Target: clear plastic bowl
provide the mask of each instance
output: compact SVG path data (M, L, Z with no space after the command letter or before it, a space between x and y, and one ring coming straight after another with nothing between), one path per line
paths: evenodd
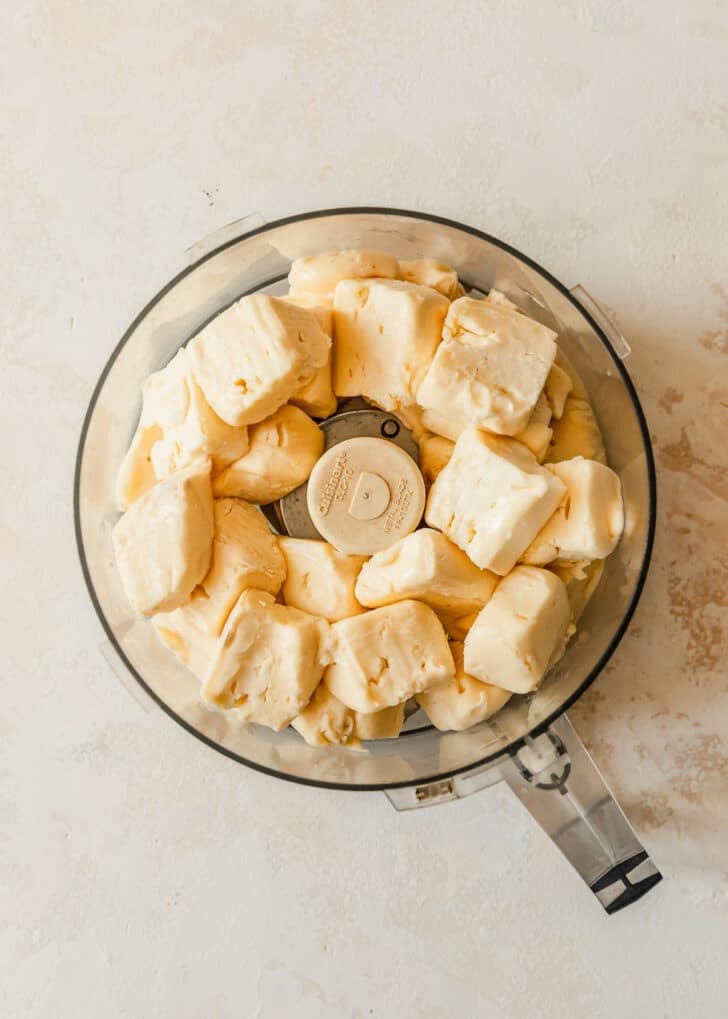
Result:
M267 225L222 244L178 275L142 311L113 352L94 391L82 431L75 477L75 516L78 547L86 582L99 618L124 667L174 720L209 745L246 765L285 779L316 785L353 789L385 789L434 782L485 764L523 745L524 738L541 732L576 700L601 672L623 634L636 605L648 567L655 520L654 467L647 427L634 388L596 312L526 256L480 231L430 215L388 209L342 209L299 215ZM610 465L622 479L626 512L625 532L564 656L533 695L513 698L492 720L463 733L440 733L418 712L398 739L367 744L366 752L310 747L291 729L276 734L262 727L236 722L201 705L198 682L158 640L150 623L133 615L122 589L112 550L111 531L119 515L114 498L115 476L137 423L144 377L163 366L210 319L243 295L260 290L283 293L290 262L297 257L335 248L374 248L409 258L430 256L455 266L465 285L485 292L495 286L532 316L558 331L562 348L583 378L600 424Z

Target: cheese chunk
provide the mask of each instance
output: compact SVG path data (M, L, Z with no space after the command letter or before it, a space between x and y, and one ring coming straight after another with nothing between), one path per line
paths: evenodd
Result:
M442 327L448 307L447 298L431 289L400 281L379 279L366 281L345 280L338 284L334 297L334 334L333 387L339 397L363 396L392 414L415 405L417 391L440 341Z
M210 704L228 710L233 710L240 720L258 722L278 731L286 727L305 708L321 678L328 652L328 624L323 620L287 606L273 604L259 609L235 606L218 641L217 651L202 685L202 698Z
M449 637L455 641L464 641L468 633L479 613L478 611L459 617L444 619L444 625Z
M401 539L388 548L376 553L362 568L355 589L357 598L364 606L377 607L408 599L416 599L430 606L443 622L479 611L489 600L499 579L491 572L479 570L463 551L455 545L443 533L427 528L422 528Z
M418 258L420 259L399 260L399 275L402 280L412 283L429 287L436 290L452 301L463 295L464 290L458 279L456 271L445 263L429 258Z
M491 289L484 299L486 303L510 312L524 314L518 305L513 302L503 293L496 289Z
M212 320L188 345L194 376L210 405L225 422L239 426L256 423L271 415L305 384L311 381L317 371L328 359L331 342L312 312L284 300L262 294L254 294L243 298Z
M604 560L596 560L590 563L552 564L547 568L559 577L565 585L571 608L572 618L574 622L578 621L599 584L604 570Z
M351 249L330 252L299 258L292 263L288 278L291 296L306 295L320 295L331 298L340 280L358 280L375 277L396 279L399 274L399 265L395 257L384 252Z
M623 503L619 477L608 467L595 461L578 457L550 465L548 469L564 483L567 490L560 506L523 554L522 561L531 565L542 566L552 562L563 563L604 558L612 552L621 537L624 523Z
M463 660L463 644L459 642L451 642L450 649L454 660L456 672L452 680L417 695L416 700L425 711L433 724L440 730L462 731L489 718L502 708L511 696L511 691L477 680L465 671Z
M419 441L419 464L427 489L431 486L451 457L454 449L454 443L449 440L437 435L426 433Z
M304 739L309 745L320 747L332 745L359 748L360 744L356 731L356 713L341 702L330 692L324 683L319 683L310 701L300 714L292 720L291 725Z
M396 738L400 733L404 723L405 705L403 703L371 713L355 712L356 726L356 734L361 741Z
M466 427L473 425L498 433L512 436L524 429L533 411L556 355L555 333L526 316L484 301L463 297L451 304L445 323L442 342L417 393L417 402L423 409L423 421L426 428L454 441Z
M543 461L548 452L553 432L550 426L552 414L551 408L543 392L539 397L533 412L526 427L514 437L531 451L540 464Z
M588 394L581 378L570 360L561 348L558 349L554 364L558 367L568 376L571 387L569 394L570 395L579 399L588 399Z
M149 375L144 382L142 390L142 408L138 425L117 477L116 499L121 509L127 508L156 484L158 479L154 472L151 455L153 447L162 439L165 429L178 426L184 419L188 410L188 392L184 383L186 360L186 352L180 351L164 368Z
M173 651L180 660L201 681L209 668L217 649L217 637L212 635L214 629L211 625L210 600L201 588L196 588L187 604L167 613L158 613L153 617L152 622L162 642ZM266 592L251 589L243 592L236 605L249 608L263 608L275 602L273 595Z
M147 615L174 608L184 603L207 572L211 558L213 534L213 514L209 461L202 461L159 483L138 499L117 523L113 531L113 543L120 576L126 594L134 610Z
M248 428L230 426L219 418L208 404L201 390L190 377L187 381L189 392L189 411L182 423L176 428L165 430L163 437L151 448L151 458L156 478L162 479L187 466L200 457L210 457L213 475L217 473L246 453L248 448Z
M290 402L315 418L326 418L336 410L337 402L332 386L331 350L326 362L316 372L312 379L290 397ZM315 315L321 328L329 337L333 337L333 318L331 302L316 295L300 295L283 298L309 310Z
M200 584L206 598L204 609L205 625L210 634L217 635L221 632L231 610L244 590L252 588L276 595L280 589L285 575L285 562L279 549L276 536L272 534L266 520L257 508L237 499L225 498L214 500L215 529L210 568Z
M369 714L362 714L347 707L330 692L324 683L320 683L307 707L291 723L309 745L316 746L338 745L353 748L360 748L362 740L394 738L399 735L404 722L404 704L398 705Z
M285 405L267 419L249 428L249 451L212 480L214 496L233 496L264 505L281 498L305 482L323 451L324 445L323 433L312 419L297 407Z
M283 586L283 596L285 603L333 622L365 611L355 596L355 584L361 568L366 561L366 556L342 554L326 541L280 537L278 542L286 563L286 579Z
M562 416L567 398L573 387L569 374L558 364L554 362L546 380L544 394L554 418L559 421Z
M606 455L600 431L594 413L588 400L570 395L566 400L561 420L554 422L552 442L546 457L546 463L553 463L580 456L606 464Z
M556 509L566 489L564 484L552 473L541 467L531 453L520 443L471 428L465 431L457 441L452 457L431 488L428 496L425 518L430 527L439 528L482 569L488 569L500 575L507 574Z
M526 693L537 688L549 667L562 653L569 633L571 611L565 587L554 573L534 567L520 566L514 569L499 585L490 601L481 612L467 635L464 646L464 666L467 673L475 678L517 693Z
M400 703L435 684L453 678L454 667L446 636L440 622L432 610L420 602L407 600L333 623L333 662L325 673L325 684L335 696L353 710L368 714Z
M248 444L247 428L229 426L215 414L192 377L187 351L183 347L166 367L148 376L143 387L143 406L138 426L122 465L117 481L117 497L120 506L125 509L160 480L202 458L210 457L213 474L246 452Z

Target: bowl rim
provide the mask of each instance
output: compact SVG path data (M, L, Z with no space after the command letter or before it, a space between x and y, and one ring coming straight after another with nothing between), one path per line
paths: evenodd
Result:
M642 595L652 556L656 529L657 491L654 454L645 415L634 385L624 365L605 332L586 307L554 276L531 257L491 234L455 220L430 213L385 206L343 206L295 214L264 223L224 241L181 270L149 300L127 328L109 356L92 392L82 424L74 468L73 495L74 530L78 555L85 584L98 619L115 652L125 667L151 699L181 727L214 750L235 761L266 775L304 786L333 790L365 792L424 786L485 768L506 755L514 755L530 740L544 732L580 698L602 672L624 636ZM443 225L481 239L516 257L540 274L572 304L589 324L610 354L632 401L642 437L648 477L649 505L647 532L643 556L631 601L603 654L576 690L553 712L526 733L503 748L470 764L413 780L356 784L315 779L288 774L247 759L211 739L179 715L150 687L128 659L118 642L100 605L89 570L82 536L80 502L81 469L89 426L106 379L113 365L134 331L155 306L184 278L210 259L243 240L274 229L305 220L357 214L383 215L421 220Z

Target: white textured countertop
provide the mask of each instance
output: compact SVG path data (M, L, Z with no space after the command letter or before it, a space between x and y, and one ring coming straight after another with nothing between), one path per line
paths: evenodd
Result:
M5 11L0 51L3 215L0 331L3 499L0 504L2 687L0 706L3 1016L12 1017L135 1017L415 1019L542 1017L724 1017L728 988L727 538L728 530L728 20L724 3L369 3L117 3L21 2ZM146 715L109 671L98 651L102 636L81 579L72 531L71 476L80 426L93 385L114 344L136 312L185 261L185 250L204 235L252 211L267 218L344 204L383 204L430 211L468 222L525 250L568 284L582 282L610 309L635 350L628 364L647 411L658 461L660 508L655 560L637 616L607 671L570 714L667 880L639 903L610 919L504 786L437 809L397 816L383 795L320 792L274 781L215 754L156 711Z

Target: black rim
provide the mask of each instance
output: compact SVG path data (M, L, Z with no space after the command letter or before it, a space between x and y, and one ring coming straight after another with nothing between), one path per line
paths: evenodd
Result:
M450 219L432 214L403 209L371 206L356 206L313 211L283 218L242 233L218 246L175 276L149 301L129 326L111 354L94 388L81 430L74 474L74 527L79 558L86 587L103 630L125 666L155 703L181 727L214 750L239 763L270 776L306 786L325 789L367 792L426 785L480 768L523 746L526 740L543 732L575 703L600 674L623 638L642 594L652 555L656 522L656 479L654 459L646 420L632 380L605 333L587 310L560 281L531 258L510 245L485 232ZM397 216L433 222L464 232L493 244L519 259L542 275L580 312L609 352L631 398L639 424L647 462L650 502L648 529L643 560L632 599L605 652L579 687L558 709L527 733L503 749L465 766L411 781L360 784L356 785L317 780L286 774L249 760L222 746L197 730L165 703L145 681L128 659L106 620L90 576L81 533L80 504L80 483L81 465L89 424L101 391L111 368L133 332L154 306L180 281L208 260L245 239L278 227L305 220L352 214L373 214Z

